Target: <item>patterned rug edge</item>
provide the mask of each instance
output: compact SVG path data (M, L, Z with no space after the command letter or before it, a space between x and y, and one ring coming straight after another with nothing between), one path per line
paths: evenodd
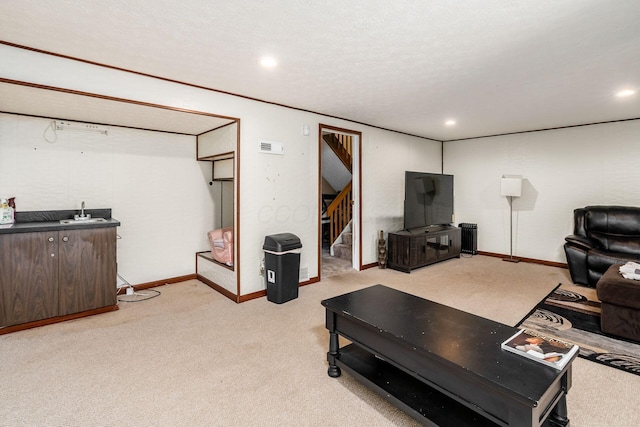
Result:
M597 363L640 376L640 343L604 334L600 329L600 303L593 288L587 288L574 285L564 285L560 283L544 298L519 322L515 326L521 329L529 329L580 345L579 357Z

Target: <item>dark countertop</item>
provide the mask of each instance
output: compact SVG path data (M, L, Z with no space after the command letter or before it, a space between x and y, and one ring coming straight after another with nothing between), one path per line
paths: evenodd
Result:
M107 222L97 222L69 224L62 224L59 220L71 219L80 214L79 210L32 211L16 212L16 222L12 225L8 227L4 226L0 226L0 234L6 234L36 232L55 231L73 229L88 229L97 228L116 227L120 225L119 221L111 217L111 208L106 209L85 209L85 214L90 214L92 218L104 218Z

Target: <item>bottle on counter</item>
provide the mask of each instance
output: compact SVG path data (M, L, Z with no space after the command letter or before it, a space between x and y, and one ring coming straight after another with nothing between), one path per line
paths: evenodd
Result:
M15 223L16 213L16 208L15 201L15 197L11 197L9 198L8 199L8 206L13 209L13 215L14 221Z
M15 223L14 214L14 208L10 207L7 198L0 198L0 225L9 225Z

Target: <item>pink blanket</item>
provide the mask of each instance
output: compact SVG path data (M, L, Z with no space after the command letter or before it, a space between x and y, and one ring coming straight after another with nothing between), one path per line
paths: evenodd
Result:
M208 238L210 243L212 256L217 261L232 266L233 264L233 227L225 227L227 228L218 229L208 232Z

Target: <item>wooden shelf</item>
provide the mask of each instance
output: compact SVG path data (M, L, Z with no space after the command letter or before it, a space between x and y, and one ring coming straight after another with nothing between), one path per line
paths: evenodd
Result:
M350 344L340 349L340 355L336 360L336 364L371 389L422 423L430 421L437 425L447 425L463 427L493 427L499 425L481 416L477 413L443 393L387 362L382 360L354 344Z

